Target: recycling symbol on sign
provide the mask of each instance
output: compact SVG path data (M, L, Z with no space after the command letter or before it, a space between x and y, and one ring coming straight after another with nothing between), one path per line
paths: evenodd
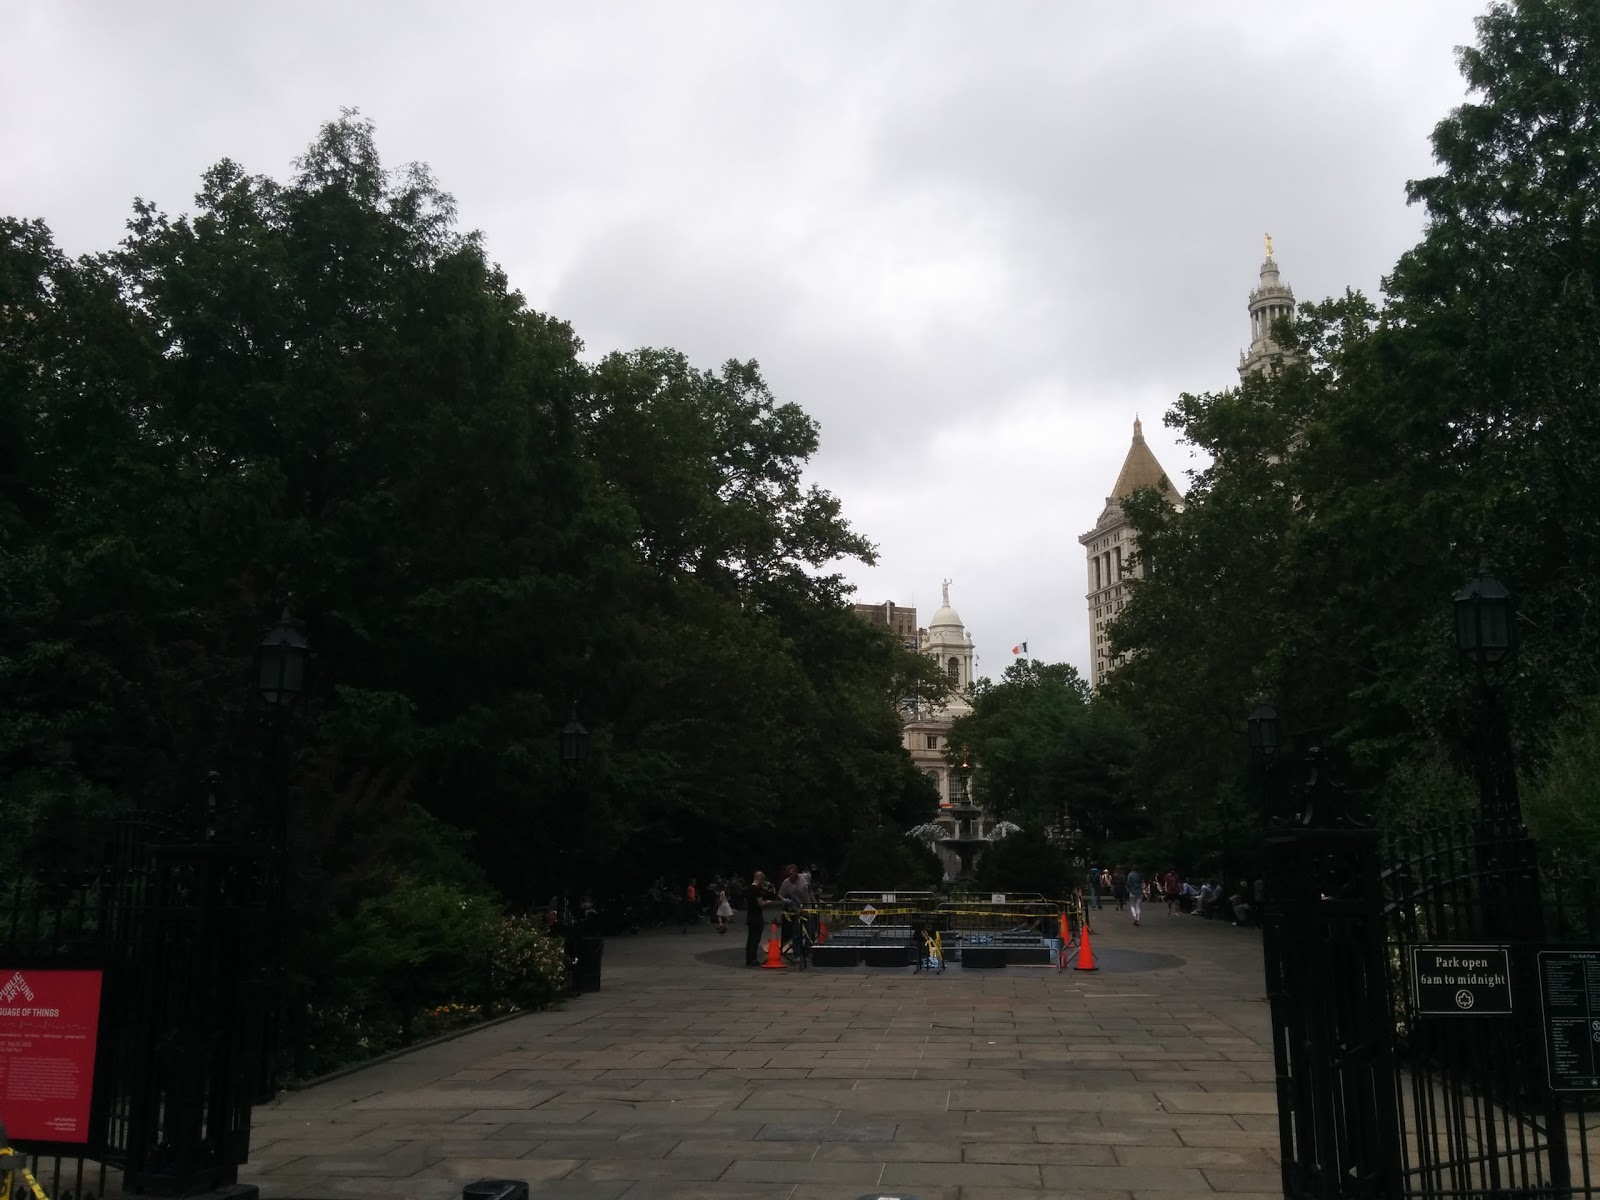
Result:
M1475 998L1472 992L1467 989L1461 989L1455 995L1455 1002L1458 1008L1465 1010L1472 1008L1475 1002Z

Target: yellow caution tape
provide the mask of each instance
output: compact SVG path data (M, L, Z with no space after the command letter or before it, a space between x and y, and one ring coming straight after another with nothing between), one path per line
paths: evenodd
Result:
M24 1195L32 1194L33 1200L50 1200L31 1172L22 1162L22 1158L12 1146L0 1147L0 1159L10 1158L16 1161L16 1166L0 1166L0 1196L7 1200L19 1200L16 1185L16 1177L19 1173L29 1189Z

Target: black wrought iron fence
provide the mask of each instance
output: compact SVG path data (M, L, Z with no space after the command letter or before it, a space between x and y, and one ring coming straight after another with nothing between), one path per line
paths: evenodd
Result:
M99 853L77 854L71 864L43 861L28 864L0 894L0 968L10 971L85 970L101 972L101 1000L87 1136L70 1144L17 1136L13 1143L32 1157L34 1172L53 1197L103 1196L113 1188L183 1194L231 1183L248 1154L250 1105L258 1090L265 1010L270 984L260 952L270 936L268 901L274 886L269 858L253 848L193 842L178 831L140 820L125 820L104 834Z
M1550 1059L1550 1008L1544 958L1583 952L1597 930L1594 881L1587 865L1540 857L1527 835L1477 820L1396 829L1385 839L1383 880L1390 1000L1398 1070L1397 1104L1405 1195L1433 1198L1498 1195L1593 1196L1598 1188L1596 1097ZM1600 1042L1600 1026L1581 1031L1585 1041Z

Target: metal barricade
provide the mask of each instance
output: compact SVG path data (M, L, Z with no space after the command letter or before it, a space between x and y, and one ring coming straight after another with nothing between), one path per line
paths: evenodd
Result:
M907 903L908 893L853 892L834 902L804 910L817 934L810 961L821 967L882 966L909 966L924 960L928 937L938 937L942 959L968 967L1041 966L1059 965L1061 952L1075 944L1084 921L1077 901L1052 901L1036 894L1008 894L1003 900L970 898L939 902L926 893L913 896L918 903Z

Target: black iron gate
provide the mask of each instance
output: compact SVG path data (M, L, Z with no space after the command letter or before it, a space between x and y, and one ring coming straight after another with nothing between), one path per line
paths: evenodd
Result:
M1553 858L1542 863L1513 810L1447 820L1437 819L1382 833L1356 813L1313 751L1267 787L1267 909L1262 922L1268 994L1272 1009L1284 1192L1289 1197L1457 1198L1522 1196L1559 1198L1600 1196L1600 1089L1584 1092L1582 1077L1559 1079L1549 1061L1545 958L1595 953L1592 980L1600 1002L1600 937L1592 875L1563 871ZM1588 1036L1600 1065L1600 1010Z
M0 968L96 968L104 973L88 1141L80 1145L17 1142L36 1155L36 1171L52 1197L103 1196L117 1182L127 1191L183 1194L233 1183L248 1154L250 1107L259 1087L264 1025L271 985L260 948L268 944L272 858L257 849L201 842L142 820L118 823L98 853L79 850L20 873L0 898Z
M1541 873L1534 845L1520 830L1503 830L1491 822L1469 819L1394 832L1385 842L1384 889L1389 978L1400 1089L1398 1108L1407 1196L1590 1196L1600 1194L1595 1093L1561 1089L1550 1073L1545 1046L1547 1017L1538 959L1593 936L1583 900L1591 885L1553 869ZM1430 998L1429 963L1488 963L1475 980L1505 980L1505 984L1430 988L1443 994Z

